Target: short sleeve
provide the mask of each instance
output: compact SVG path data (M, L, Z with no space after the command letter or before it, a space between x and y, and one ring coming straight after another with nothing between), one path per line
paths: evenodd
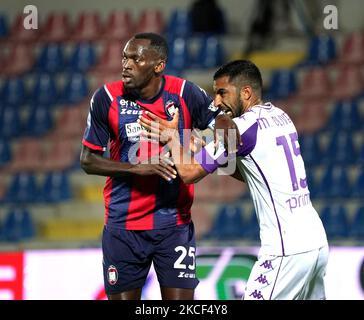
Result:
M82 143L89 148L94 150L105 151L109 140L110 133L108 119L109 110L111 105L111 100L103 87L97 90L92 97L90 101L90 108L89 113L87 119L87 124L83 138Z

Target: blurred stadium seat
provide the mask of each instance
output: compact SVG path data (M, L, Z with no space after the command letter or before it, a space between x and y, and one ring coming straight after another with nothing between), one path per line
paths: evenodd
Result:
M40 201L48 203L56 203L68 200L70 200L72 196L68 173L66 172L50 172L47 173L42 186L40 188Z
M299 139L300 147L301 154L307 166L316 165L320 164L322 157L322 153L320 144L318 136L315 134L306 134L304 135L300 135Z
M194 66L198 68L215 68L223 64L226 59L225 56L225 52L223 46L218 37L212 36L207 36L203 37L199 37L199 46L194 63Z
M329 120L328 124L332 130L345 130L350 131L360 129L362 124L362 120L360 114L357 100L354 99L352 100L337 101L335 105Z
M336 131L331 134L328 145L324 153L323 160L326 164L340 164L342 165L355 163L357 158L357 152L354 146L353 137L349 132L341 131Z
M364 33L361 29L348 34L344 40L344 43L339 57L338 62L345 64L350 64L359 65L364 63Z
M35 80L33 87L29 94L29 100L33 103L31 104L36 104L49 105L57 103L58 97L56 82L54 78L51 74L45 73L38 73Z
M12 159L12 154L11 147L7 139L1 138L0 136L0 169Z
M348 235L349 229L348 214L345 207L340 205L330 205L332 206L327 206L322 210L321 217L323 223L327 233L328 240L345 239Z
M161 10L156 8L146 8L140 12L138 19L136 23L136 32L138 33L149 32L153 32L161 34L163 34L165 29L165 23L163 15Z
M349 236L355 239L364 240L364 206L362 206L358 208L354 214L354 216L350 225L349 234Z
M101 17L97 11L94 12L84 11L78 14L76 22L72 31L71 39L77 42L90 41L94 41L99 40L102 32L102 24Z
M27 94L25 86L24 81L21 77L12 78L14 77L6 79L1 90L1 101L5 104L9 106L19 106L26 102L27 96Z
M101 35L102 39L104 39L108 41L112 40L123 41L128 38L134 33L135 27L133 19L130 10L116 10L118 11L113 11L108 15L107 20L103 27Z
M328 63L332 61L336 58L336 44L335 40L332 36L325 34L320 35L311 38L308 48L307 56L303 64L303 65L307 66L312 65L323 65Z
M69 39L69 37L71 30L71 23L69 15L67 12L52 12L47 15L45 23L42 26L42 34L39 40L46 42L63 42Z
M25 204L30 203L34 203L38 201L38 187L37 183L36 178L34 174L22 172L23 173L18 173L12 176L12 178L5 195L4 201L8 203Z
M279 69L281 70L274 70L272 73L269 84L269 88L267 94L267 100L274 100L287 98L291 95L296 92L297 88L296 76L293 70Z
M174 9L171 14L167 22L167 26L166 33L168 38L170 39L181 38L185 38L185 39L191 36L191 22L190 17L187 10L181 9Z
M348 173L346 166L333 165L327 166L320 181L318 182L317 187L317 196L324 198L333 198L331 199L340 198L345 198L350 196L351 192L350 184L349 180Z
M5 217L3 225L3 234L4 240L13 242L17 242L23 240L27 240L34 237L36 234L36 229L31 214L29 210L25 208L14 207L8 211Z
M55 43L51 43L42 47L37 59L36 66L37 70L43 72L49 73L60 72L64 70L65 66L64 48L61 44Z

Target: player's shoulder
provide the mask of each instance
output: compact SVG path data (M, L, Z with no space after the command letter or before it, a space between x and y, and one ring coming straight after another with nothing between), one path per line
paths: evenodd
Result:
M182 95L183 93L184 88L186 84L187 80L182 78L170 75L164 75L165 82L165 86L164 90L175 94Z
M124 92L124 86L123 81L119 80L120 81L109 82L104 84L102 87L111 100L113 100L118 96L122 95Z

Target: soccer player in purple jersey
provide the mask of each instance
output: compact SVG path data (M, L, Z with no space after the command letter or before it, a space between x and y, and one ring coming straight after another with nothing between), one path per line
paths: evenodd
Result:
M191 208L193 200L193 186L182 182L174 168L152 161L162 150L163 145L140 139L142 128L137 121L139 116L146 111L151 111L166 120L171 120L176 110L181 110L178 125L180 138L184 140L183 129L193 128L204 129L208 127L227 128L235 126L233 122L217 108L213 105L213 99L201 88L187 80L163 74L168 59L168 47L164 38L155 33L144 33L133 36L127 43L121 56L122 68L121 80L106 84L97 90L91 99L87 125L82 142L81 165L86 173L107 176L104 192L105 210L105 221L102 242L105 291L109 299L140 299L143 286L153 261L161 288L162 299L194 299L194 290L198 283L195 267L195 237L193 224L191 218ZM110 159L102 157L109 143L110 149Z
M242 145L238 146L235 154L228 154L222 145L215 153L213 142L205 146L193 157L188 157L173 129L178 120L178 112L170 124L154 115L149 115L159 126L154 125L149 119L141 116L140 123L152 132L145 134L150 137L158 137L170 147L173 161L162 156L160 161L171 164L175 164L179 175L185 183L194 183L221 167L226 171L230 163L235 164L228 169L232 175L236 167L249 188L259 223L261 244L258 259L253 268L247 283L244 299L261 300L325 299L324 277L328 258L328 245L325 230L318 214L311 203L304 164L300 151L297 131L290 117L282 110L270 103L263 103L261 96L262 80L259 69L250 61L238 60L226 64L216 71L214 78L215 105L219 107L234 119L241 136Z

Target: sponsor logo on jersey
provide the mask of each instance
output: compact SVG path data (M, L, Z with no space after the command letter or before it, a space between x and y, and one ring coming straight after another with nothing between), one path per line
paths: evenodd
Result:
M110 265L107 272L107 278L110 285L115 285L118 279L118 273L116 267L114 265Z
M139 123L135 122L131 123L129 123L125 124L125 131L129 141L130 141L134 142L139 141L141 130L143 129L141 125Z

